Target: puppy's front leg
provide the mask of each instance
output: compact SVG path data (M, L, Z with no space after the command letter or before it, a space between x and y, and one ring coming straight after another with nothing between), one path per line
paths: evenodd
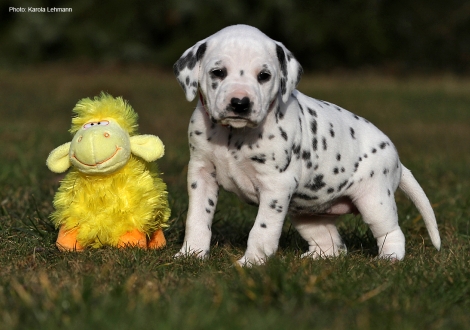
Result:
M248 240L247 249L244 256L238 262L239 265L246 266L263 264L267 258L276 252L278 247L284 221L287 213L289 202L286 192L289 189L280 189L275 192L265 192L261 194L258 212L254 225L250 232Z
M218 185L216 179L214 165L208 161L191 159L188 166L188 183L189 205L186 223L186 228L183 246L176 256L177 257L188 255L194 255L200 258L205 258L209 255L211 235L211 226L217 202L218 194Z

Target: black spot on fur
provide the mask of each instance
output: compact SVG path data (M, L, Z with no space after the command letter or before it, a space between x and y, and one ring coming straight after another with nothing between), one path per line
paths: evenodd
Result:
M304 113L304 111L302 106L298 100L297 101L301 114L303 115Z
M193 182L191 185L192 190L193 189L196 189L197 187L197 182Z
M201 131L197 131L197 130L193 132L197 135L201 135L203 133Z
M330 194L334 192L334 188L330 188L332 187L328 188L327 193Z
M244 72L243 70L240 70L240 76L243 76Z
M384 149L386 146L387 145L386 142L383 142L379 145L381 149Z
M287 75L287 65L285 53L282 47L276 44L276 52L280 66L282 74L285 78Z
M200 45L196 53L196 58L198 62L204 55L207 48L207 44L205 43L204 43ZM190 69L192 69L191 67Z
M215 204L213 200L212 199L208 199L208 203L210 206L214 206Z
M374 147L371 151L372 153L376 153L377 151Z
M316 200L319 198L316 196L312 196L302 193L294 193L292 197L294 199L311 200Z
M312 140L312 144L314 152L315 150L316 152L318 147L317 144L318 146L318 141L316 137L315 136Z
M300 80L303 73L303 68L299 65L297 73L296 82L297 85Z
M322 140L323 150L325 150L326 152L327 148L327 142L325 137L322 137Z
M336 157L337 161L340 161L341 159L341 154L337 153Z
M314 116L312 117L317 117L317 115L316 111L310 108L307 108L310 115Z
M292 153L296 155L298 160L300 157L300 152L301 146L299 145L294 144L292 147Z
M355 132L353 128L351 126L350 129L350 133L352 138L355 139L356 139L355 136Z
M389 197L391 195L391 191L389 189L387 191Z
M281 173L285 171L289 166L291 162L291 154L287 154L286 161L286 163L283 168L279 169L280 174Z
M339 170L336 166L333 170L334 175L335 174L339 174Z
M314 119L313 119L310 126L310 131L311 129L312 134L316 135L317 133L317 121Z
M280 87L281 95L282 95L286 94L287 90L286 85L286 78L282 77L281 76L280 83Z
M287 133L281 128L283 127L279 127L280 132L282 137L283 137L283 139L287 141L288 139Z
M270 206L271 209L275 209L277 211L275 212L281 213L283 209L282 205L278 205L278 200L272 200L269 206Z
M272 134L268 136L268 139L271 140L275 138L275 135Z
M319 174L312 179L314 180L309 180L311 181L304 186L304 187L309 189L313 191L317 191L323 188L326 184L323 180L324 176L325 175Z
M282 120L284 118L284 114L281 110L281 106L279 105L277 106L276 115L276 122L278 122L278 120Z
M340 191L347 185L348 181L349 180L347 180L343 181L338 187L338 191L337 189L338 193Z
M370 175L371 179L374 175L375 174L374 171L371 171Z
M217 82L213 82L211 86L213 90L217 89L218 85L218 83Z
M302 154L302 159L305 160L309 160L311 155L312 154L308 151L303 151Z
M259 226L262 228L267 228L267 225L264 223L263 223Z
M208 214L212 213L211 212L210 210L206 208L207 209L205 209Z

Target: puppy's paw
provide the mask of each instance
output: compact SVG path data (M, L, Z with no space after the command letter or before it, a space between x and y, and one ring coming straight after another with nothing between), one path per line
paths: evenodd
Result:
M312 247L311 246L309 251L302 254L300 258L310 258L314 259L329 258L338 257L342 255L346 255L347 254L347 250L346 246L343 244L340 246L331 246L322 248L318 246Z
M262 258L256 257L247 257L245 254L243 257L236 262L236 265L243 267L250 267L258 265L262 265L266 263L266 257Z
M207 259L209 255L209 251L207 251L191 249L184 247L179 252L174 255L174 258L184 258L193 257L201 259Z

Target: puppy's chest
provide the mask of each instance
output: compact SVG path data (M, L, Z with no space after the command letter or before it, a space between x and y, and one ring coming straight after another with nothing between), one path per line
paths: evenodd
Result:
M233 192L243 199L254 204L258 204L259 200L259 193L263 186L264 179L274 167L269 165L281 151L275 149L275 144L270 143L268 137L263 135L262 130L252 129L235 130L228 127L219 126L205 132L208 136L204 139L192 139L195 146L194 152L202 152L206 154L207 159L210 159L214 166L217 181L225 190Z

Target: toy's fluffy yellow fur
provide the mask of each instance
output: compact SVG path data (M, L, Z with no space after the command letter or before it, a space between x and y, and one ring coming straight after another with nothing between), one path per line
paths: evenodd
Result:
M83 246L100 247L104 245L117 246L119 237L128 232L136 229L149 235L156 230L165 227L170 214L167 199L166 185L157 175L156 165L152 163L147 163L132 155L129 162L122 168L116 172L105 176L87 175L73 169L67 174L54 198L54 204L56 211L52 213L51 217L56 227L64 225L66 230L80 228L76 240ZM125 218L127 221L118 221Z
M73 111L76 115L72 120L72 125L69 131L73 134L79 130L85 124L94 120L98 120L112 118L125 130L132 136L137 130L138 126L137 122L138 118L137 114L127 102L120 97L115 98L108 94L102 92L101 94L93 99L87 98L80 100L74 108Z
M165 227L170 214L167 197L166 184L159 178L156 163L148 160L162 157L156 154L148 156L144 152L138 156L131 154L127 164L111 173L103 174L98 173L87 174L73 166L62 181L53 201L55 210L50 216L56 227L60 229L57 243L60 249L73 250L76 242L78 247L100 247L104 245L122 246L123 242L120 238L138 233L147 236L147 241L157 247L164 245L165 241L161 229ZM137 115L129 104L119 97L115 98L108 94L102 93L99 97L82 99L73 110L76 115L72 120L70 132L74 134L84 129L84 124L98 120L112 119L133 138L137 138ZM69 158L69 149L64 151L59 147L52 151L48 159L48 167L54 170L61 157ZM148 135L143 138L137 141L136 147L143 148L143 141L152 148L164 148L159 138L151 139ZM61 246L61 237L70 233L72 246ZM67 162L66 168L59 167L60 171L66 170L71 162ZM153 237L158 237L159 241L152 241ZM57 152L59 158L55 157Z

